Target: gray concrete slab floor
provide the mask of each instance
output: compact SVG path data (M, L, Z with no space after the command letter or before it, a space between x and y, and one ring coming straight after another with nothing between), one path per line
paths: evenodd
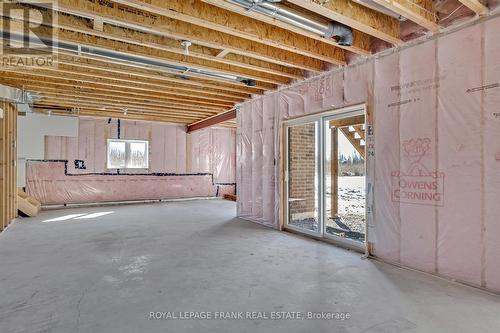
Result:
M362 260L360 254L341 249L329 244L284 232L276 231L235 217L235 203L221 200L197 200L191 201L53 210L43 212L36 218L20 219L0 235L0 333L37 332L102 332L109 333L176 332L380 332L392 333L411 332L500 332L500 297L433 277L371 260ZM350 314L347 320L307 319L307 312ZM301 312L299 319L270 319L279 315L293 316L292 312ZM243 319L222 319L228 312L242 313ZM164 319L150 319L150 312L163 312ZM212 319L186 319L191 316L212 316ZM255 315L261 319L247 319Z

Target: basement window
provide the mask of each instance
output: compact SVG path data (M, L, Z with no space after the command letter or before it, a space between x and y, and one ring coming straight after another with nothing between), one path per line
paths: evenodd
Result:
M142 140L133 140L111 139L107 139L107 169L149 169L149 142Z

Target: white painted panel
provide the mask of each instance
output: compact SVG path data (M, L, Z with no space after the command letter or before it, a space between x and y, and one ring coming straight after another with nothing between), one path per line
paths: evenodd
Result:
M44 159L44 144L46 135L55 136L63 136L78 137L78 131L79 121L77 117L51 116L32 113L28 113L24 116L18 116L18 186L25 187L25 163L26 159Z

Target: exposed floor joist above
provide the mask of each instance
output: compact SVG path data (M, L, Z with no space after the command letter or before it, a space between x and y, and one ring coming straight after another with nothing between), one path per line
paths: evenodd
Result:
M35 111L44 112L53 108L54 112L74 114L74 110L91 115L132 117L195 124L207 119L218 119L217 114L226 114L240 103L338 66L344 66L357 57L365 57L380 49L378 41L386 42L387 47L403 44L401 21L407 19L432 32L439 31L439 17L432 0L339 0L333 1L311 0L285 0L269 2L265 0L197 0L175 1L149 0L53 0L55 11L27 0L8 1L10 8L19 9L33 8L46 16L54 15L51 23L39 28L36 33L47 40L55 35L60 42L54 66L39 68L35 66L2 66L0 82L37 92L42 100L35 104ZM4 20L13 33L23 33L25 16L11 10ZM489 9L477 0L452 0L479 15L486 15Z

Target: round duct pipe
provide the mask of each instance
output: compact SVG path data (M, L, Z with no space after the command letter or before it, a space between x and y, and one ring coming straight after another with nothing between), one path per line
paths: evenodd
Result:
M314 33L326 38L330 38L337 37L338 43L344 46L351 46L353 42L353 34L351 28L336 22L329 22L327 23L319 22L311 18L306 17L303 13L296 11L281 4L277 1L263 0L229 0L249 10L255 11L293 25L303 29Z

